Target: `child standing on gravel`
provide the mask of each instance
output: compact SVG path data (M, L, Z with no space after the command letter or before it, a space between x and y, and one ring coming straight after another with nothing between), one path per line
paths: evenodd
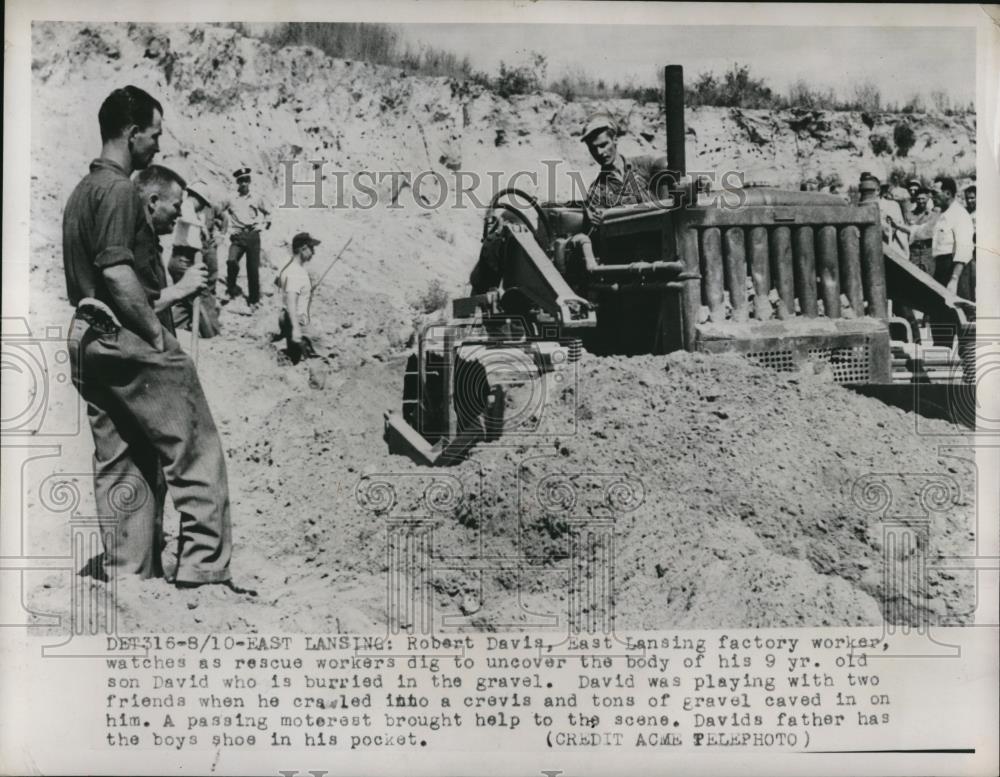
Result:
M312 282L305 266L314 256L315 247L321 243L307 232L299 232L292 240L292 259L281 272L278 279L282 292L283 307L279 320L280 333L286 340L288 356L295 365L302 359L316 356L310 337L303 331L309 326L309 314L312 291Z

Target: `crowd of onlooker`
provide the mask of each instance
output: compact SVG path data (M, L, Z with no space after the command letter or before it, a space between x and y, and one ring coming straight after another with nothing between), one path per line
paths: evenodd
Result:
M800 185L800 190L824 192L837 195L853 203L876 201L879 207L883 228L884 249L888 253L911 262L953 292L966 299L975 301L976 181L960 191L953 177L939 175L929 184L915 176L906 181L905 187L884 183L871 173L862 172L857 188L847 192L836 178L821 187L816 179L808 179Z
M882 226L883 250L887 257L912 264L957 297L974 303L976 299L976 188L974 176L971 183L960 190L954 178L944 175L937 175L930 184L915 176L907 179L904 186L885 184L870 172L862 172L857 186L845 192L840 180L836 176L823 185L811 178L801 182L800 190L834 194L851 204L877 203ZM913 341L919 343L922 339L918 313L905 304L894 305L894 312L909 322Z

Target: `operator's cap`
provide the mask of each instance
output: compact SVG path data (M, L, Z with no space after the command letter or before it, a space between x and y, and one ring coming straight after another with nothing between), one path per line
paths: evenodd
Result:
M292 244L293 253L297 251L305 245L309 245L314 247L320 244L321 241L312 237L308 232L300 232L293 237Z
M916 186L914 187L922 188L922 184L920 180L916 178L912 178L907 181L907 187Z
M212 204L209 198L209 191L207 183L200 179L187 185L187 192L199 200L206 208Z
M234 171L233 175L237 182L245 179L249 180L251 176L251 169L248 167L241 167Z
M588 139L602 131L609 130L614 134L617 134L618 130L616 123L611 116L605 113L599 113L590 117L584 127L581 139L582 142L587 142Z

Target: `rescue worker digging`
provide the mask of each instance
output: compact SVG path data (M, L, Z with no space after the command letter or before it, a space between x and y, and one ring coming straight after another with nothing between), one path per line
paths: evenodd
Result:
M295 235L292 242L293 257L279 275L279 284L282 290L283 308L279 320L279 329L282 337L286 338L287 353L293 364L297 364L301 359L316 356L311 337L307 333L309 324L310 306L313 288L311 280L305 266L314 256L316 247L322 242L312 237L306 231Z

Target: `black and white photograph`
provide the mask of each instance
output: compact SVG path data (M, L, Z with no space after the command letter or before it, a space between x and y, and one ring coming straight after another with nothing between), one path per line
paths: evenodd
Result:
M203 656L243 647L279 669L293 638L310 651L347 650L353 657L443 651L469 655L463 710L478 737L499 730L604 759L622 745L728 745L857 752L936 753L945 761L907 761L905 769L988 774L997 744L903 711L887 680L852 711L859 674L877 652L900 678L934 656L964 656L996 702L996 437L997 251L997 163L997 17L978 7L882 7L850 15L804 6L675 6L653 3L424 3L292 12L252 3L244 17L104 12L59 13L15 2L22 36L5 60L23 92L5 121L3 380L2 634L31 653L92 661L99 689L79 714L94 717L94 745L204 757L220 773L292 773L307 766L370 773L350 756L430 757L438 727L461 737L457 712L427 710L399 671L352 676L370 684L339 701L367 721L254 726L251 708L224 722L197 719L194 708L129 717L217 684L212 673L140 675L175 649ZM273 762L281 746L330 744L326 760ZM710 659L713 672L670 680L667 657L693 671ZM569 672L564 695L555 694L544 667ZM572 673L577 650L608 661ZM806 645L845 652L834 668ZM805 687L769 693L800 669ZM450 680L426 668L434 697Z

